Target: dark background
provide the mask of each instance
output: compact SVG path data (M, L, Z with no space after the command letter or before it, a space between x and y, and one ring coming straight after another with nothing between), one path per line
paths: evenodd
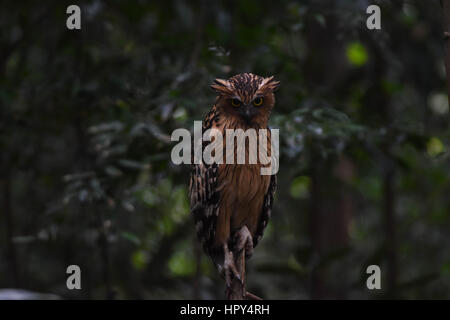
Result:
M444 63L443 17L439 1L256 1L104 1L1 1L0 17L0 288L17 288L52 294L65 298L223 299L225 286L207 257L198 248L187 197L188 165L172 165L170 133L177 128L192 129L194 120L202 120L215 100L209 86L213 80L244 72L275 76L281 83L271 121L272 128L279 128L281 149L279 183L271 223L248 265L248 290L266 299L352 298L363 299L450 299L450 127ZM66 267L72 263L82 267L82 291L66 289ZM382 9L382 30L366 29L366 6L376 3ZM366 289L366 268L373 263L382 267L382 290ZM81 30L69 31L66 26L68 4L79 4L82 12Z

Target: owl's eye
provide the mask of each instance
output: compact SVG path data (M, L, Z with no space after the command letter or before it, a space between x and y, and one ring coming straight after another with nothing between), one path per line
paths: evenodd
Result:
M237 107L239 107L241 104L240 100L235 98L234 97L231 101L232 106Z
M253 105L256 106L261 106L263 102L263 98L259 97L257 99L256 97L253 101Z

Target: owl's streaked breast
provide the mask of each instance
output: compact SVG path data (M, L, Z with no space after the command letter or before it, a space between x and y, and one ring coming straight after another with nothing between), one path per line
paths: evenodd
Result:
M261 175L261 169L262 165L257 156L257 164L249 164L249 150L248 140L246 140L245 153L245 164L237 164L237 144L234 145L234 164L220 164L218 168L219 173L218 178L218 184L220 188L219 214L216 227L215 242L218 245L228 239L229 235L246 224L253 237L255 235L262 210L264 197L268 190L271 176L265 175ZM224 163L226 158L225 154L226 144L225 130L238 128L249 129L249 127L231 122L225 122L218 121L214 127L220 131L223 135ZM270 133L267 129L267 148L270 155ZM258 145L256 151L261 146L257 140ZM265 149L263 153L267 152Z

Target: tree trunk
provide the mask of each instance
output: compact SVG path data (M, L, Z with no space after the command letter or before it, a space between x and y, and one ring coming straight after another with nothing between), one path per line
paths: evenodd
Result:
M200 285L201 279L201 254L202 254L200 245L196 238L194 236L193 242L194 252L195 256L196 266L193 284L193 290L192 294L194 300L199 300L201 296L200 294L201 290L201 283Z
M322 221L322 210L321 205L322 201L321 192L320 163L314 156L311 165L311 193L309 213L309 229L313 254L316 263L321 259L323 253L322 228L323 228ZM317 267L318 262L312 270L311 279L311 287L310 292L312 299L321 299L325 298L325 291L326 293L325 285L324 272L321 268Z
M11 201L11 172L7 169L4 176L3 187L4 187L3 194L3 211L5 215L5 229L7 248L7 258L10 271L10 276L12 281L11 285L14 287L20 287L19 279L19 275L17 259L16 249L13 242L14 231L14 227L13 212Z
M392 298L396 298L397 276L397 271L396 236L395 205L395 194L394 190L395 172L394 167L389 167L385 169L383 185L384 183L384 209L385 231L386 234L385 239L385 248L387 256L387 264L388 268L387 279L387 291Z
M450 103L450 0L442 0L441 3L443 7L444 15L444 27L445 49L445 60L447 79L447 87L449 99L449 105Z

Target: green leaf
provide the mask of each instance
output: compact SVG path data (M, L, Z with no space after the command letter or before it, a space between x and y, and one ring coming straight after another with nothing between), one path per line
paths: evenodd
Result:
M132 261L133 266L138 270L143 270L147 264L148 260L148 258L147 253L143 250L136 250L132 255L131 259Z
M129 232L122 232L121 235L121 237L135 244L136 245L140 245L141 243L140 239L134 234Z
M444 152L445 147L444 146L440 139L436 137L431 137L427 143L427 153L432 157L434 157L438 155L443 152Z
M304 199L308 197L309 196L310 178L306 176L299 176L294 179L291 184L290 190L290 194L293 198L300 199Z
M317 22L323 27L327 26L326 25L326 22L325 17L321 14L316 14L314 17Z
M174 254L169 261L169 269L172 274L179 276L192 275L195 271L195 263L192 255L188 255L187 253L183 251L179 251Z
M442 274L447 275L445 276L450 276L450 258L449 261L443 264L441 270Z
M121 170L120 171L117 167L111 166L107 166L105 169L105 173L109 175L110 176L114 177L118 177L122 175L123 174Z
M368 54L366 49L362 43L358 42L352 42L347 46L346 53L349 62L353 65L359 67L367 63L368 58Z

